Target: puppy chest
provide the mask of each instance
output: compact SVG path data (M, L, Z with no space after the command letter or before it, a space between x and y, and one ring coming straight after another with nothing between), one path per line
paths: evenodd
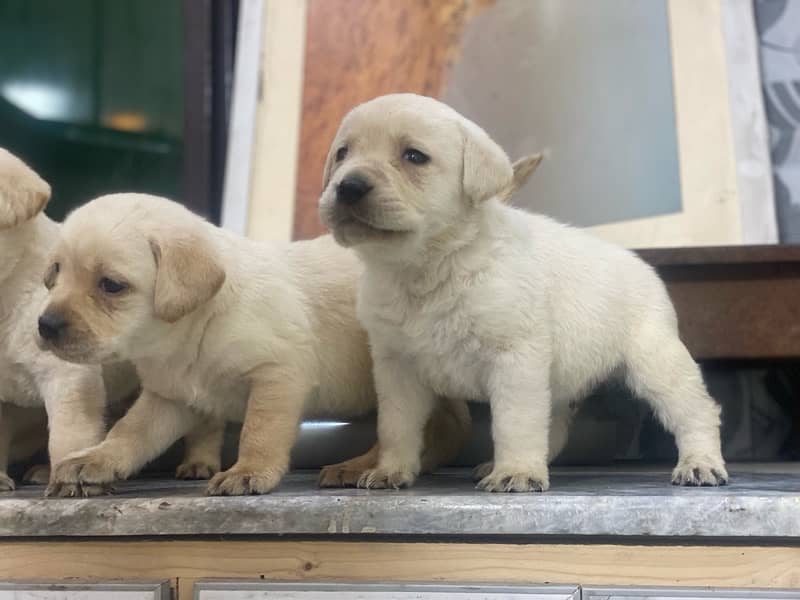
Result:
M421 380L438 394L465 399L480 399L485 391L486 356L484 343L465 326L461 319L455 320L443 314L440 318L409 322L400 327L387 328L381 335L389 344L393 354L401 356L412 364Z
M142 375L143 386L148 390L170 400L183 403L200 413L209 414L236 421L242 421L245 412L249 390L249 383L239 379L221 377L209 380L200 374L189 371L182 375L176 374L167 377L163 372L156 376L152 373Z
M437 353L416 355L416 368L421 380L433 389L437 394L467 400L480 400L484 394L485 387L483 374L485 370L481 361L468 352L462 352L459 348L455 348L447 354Z

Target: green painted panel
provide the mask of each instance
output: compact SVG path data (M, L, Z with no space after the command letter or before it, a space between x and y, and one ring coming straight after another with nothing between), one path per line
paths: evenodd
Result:
M178 0L0 0L0 145L20 155L49 181L55 192L48 213L59 219L71 208L95 196L118 191L142 191L180 198L183 160L183 72L182 2Z

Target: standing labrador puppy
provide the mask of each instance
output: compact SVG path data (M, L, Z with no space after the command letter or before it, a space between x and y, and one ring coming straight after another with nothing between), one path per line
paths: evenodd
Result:
M341 245L354 248L366 266L359 293L358 314L370 337L379 404L380 463L361 477L359 486L376 488L412 485L419 471L422 429L437 395L489 401L493 417L494 462L478 468L479 488L489 491L543 491L549 488L548 463L564 446L573 405L598 382L621 370L632 390L648 402L665 427L675 436L680 458L671 478L674 484L715 485L726 483L727 475L720 449L720 410L705 389L699 369L679 339L675 312L663 285L653 270L632 253L578 230L502 204L515 186L514 171L506 154L481 128L434 99L403 94L381 97L357 107L345 117L332 146L325 170L325 187L320 204L321 217Z
M135 364L143 389L136 403L98 446L69 456L55 468L52 491L75 486L93 491L132 474L204 418L243 422L237 463L211 480L207 493L223 495L256 494L272 491L288 469L290 454L302 415L352 416L374 409L375 399L367 339L355 316L355 282L361 270L357 258L328 237L290 244L257 243L221 230L172 201L147 195L125 194L100 197L69 215L48 276L49 302L41 318L60 323L59 335L47 340L48 347L61 358L81 364L130 359ZM465 404L458 401L430 423L447 428L446 435L436 435L430 464L442 461L469 423ZM376 461L362 458L326 470L322 484L345 484Z

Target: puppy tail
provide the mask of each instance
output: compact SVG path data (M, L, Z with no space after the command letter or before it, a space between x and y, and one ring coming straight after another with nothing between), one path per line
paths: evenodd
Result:
M538 167L544 157L543 152L521 158L514 162L512 166L513 170L513 176L512 181L503 191L499 196L502 202L506 202L523 186Z

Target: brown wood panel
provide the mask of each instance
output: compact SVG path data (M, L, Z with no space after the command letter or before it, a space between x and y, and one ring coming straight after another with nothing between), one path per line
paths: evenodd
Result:
M776 245L752 245L662 248L640 249L636 251L642 258L654 266L677 265L716 265L721 264L732 265L762 263L800 263L800 245Z
M789 265L772 263L754 268L743 265L716 267L660 267L659 271L664 279L679 317L681 336L695 359L767 359L800 358L800 264Z
M184 539L180 540L132 541L117 540L5 542L0 545L0 580L50 579L119 580L170 579L177 585L181 600L189 597L192 581L203 578L245 578L275 580L334 581L340 580L387 581L549 583L608 585L649 585L800 588L800 547L637 545L412 543L309 541L224 541Z
M492 0L308 0L305 65L297 190L293 235L297 239L313 238L324 231L316 214L325 157L342 117L354 106L379 95L396 92L412 92L439 97L449 68L459 51L461 34L465 23Z
M751 246L651 249L638 251L642 258L657 268L665 282L678 314L681 336L695 359L769 359L800 358L800 246Z

